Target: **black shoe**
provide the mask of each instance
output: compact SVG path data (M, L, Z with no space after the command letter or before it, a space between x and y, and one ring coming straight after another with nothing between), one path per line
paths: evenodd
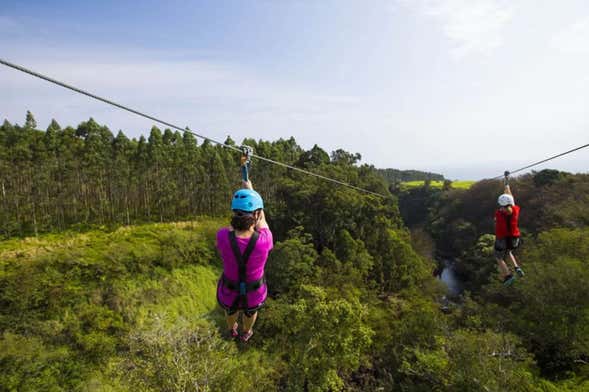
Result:
M518 276L523 277L525 274L523 270L522 271L521 267L516 267L515 270L518 275Z

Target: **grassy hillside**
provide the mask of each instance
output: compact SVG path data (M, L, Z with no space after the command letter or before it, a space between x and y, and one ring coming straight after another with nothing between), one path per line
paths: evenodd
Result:
M71 233L0 242L0 330L4 332L0 338L0 390L34 390L55 391L86 390L175 390L188 380L185 372L190 371L192 380L202 381L202 389L227 387L228 375L233 372L246 389L250 382L243 382L245 369L238 360L229 358L235 354L235 346L229 346L219 337L222 315L216 306L215 289L220 267L214 248L214 233L224 222L210 218L192 222L173 224L155 224L119 229L113 232L93 231L81 234ZM226 362L226 366L206 369L208 359L213 361L212 363ZM241 386L231 386L230 390L240 390ZM247 361L253 352L241 358Z

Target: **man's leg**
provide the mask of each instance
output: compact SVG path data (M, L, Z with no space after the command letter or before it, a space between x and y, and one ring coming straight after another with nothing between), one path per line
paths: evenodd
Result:
M514 268L519 268L519 265L512 251L509 251L509 255L513 264Z
M497 260L500 276L502 280L506 278L507 276L511 275L511 272L507 266L504 260L498 258Z
M499 274L503 283L508 285L513 283L513 276L505 261L508 252L507 247L507 238L496 238L494 249L495 251L495 257L497 261L498 265Z
M512 251L510 251L509 254L515 269L516 273L521 277L523 277L525 274L521 267L519 265Z

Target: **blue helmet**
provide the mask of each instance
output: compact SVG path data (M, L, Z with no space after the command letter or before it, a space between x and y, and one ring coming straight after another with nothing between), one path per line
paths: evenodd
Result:
M231 208L233 210L239 210L248 212L252 212L258 209L264 208L263 201L262 197L254 190L246 189L239 189L234 195L232 199Z

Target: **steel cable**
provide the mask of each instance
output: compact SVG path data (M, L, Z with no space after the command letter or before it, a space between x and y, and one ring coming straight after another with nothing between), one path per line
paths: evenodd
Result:
M0 58L0 64L1 64L65 88L129 112L183 132L186 132L203 139L241 153L243 150L238 147L226 144L217 140L202 135L191 130L187 127L183 128L179 126L131 108L76 87L31 70L19 65L10 62ZM309 175L324 180L340 185L348 187L355 190L384 198L388 196L355 186L345 182L334 179L274 160L255 154L250 155L251 157Z

